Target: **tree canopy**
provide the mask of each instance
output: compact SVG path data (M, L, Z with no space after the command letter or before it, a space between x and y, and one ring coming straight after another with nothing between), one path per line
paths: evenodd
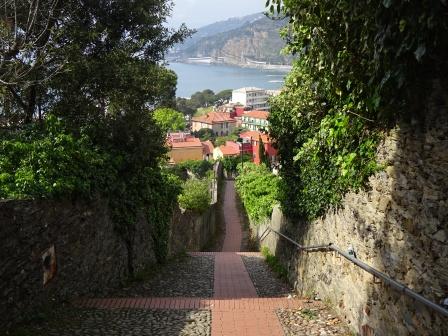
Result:
M183 114L173 109L169 108L159 108L154 111L154 118L157 123L163 130L168 131L173 131L184 130L186 125L185 120Z
M164 66L164 55L171 46L183 40L191 32L183 25L177 30L166 28L166 18L170 15L173 4L171 0L65 0L44 1L3 1L0 17L0 198L80 197L87 198L102 196L109 200L112 217L128 248L132 249L132 234L137 215L144 214L152 226L156 257L163 262L167 252L167 225L172 205L180 191L180 183L160 168L166 152L164 131L153 119L153 109L175 105L176 75Z
M176 103L177 109L183 113L192 115L196 112L198 108L212 106L212 105L221 104L225 103L231 99L232 94L232 90L230 89L223 90L216 94L210 89L205 90L196 92L192 95L190 99L184 98L177 98Z

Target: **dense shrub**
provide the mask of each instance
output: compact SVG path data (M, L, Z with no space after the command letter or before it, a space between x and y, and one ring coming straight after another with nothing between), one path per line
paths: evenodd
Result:
M209 188L209 183L207 179L200 180L198 179L189 179L184 183L182 189L182 193L178 197L178 201L180 206L184 209L190 210L201 213L209 208L211 199Z
M51 115L45 122L43 131L37 132L35 127L26 131L18 132L12 137L0 141L0 198L18 198L55 197L81 195L90 197L93 192L104 188L115 179L114 172L114 167L110 165L112 160L109 154L94 147L87 136L76 137L64 131L61 122Z
M207 177L206 176L208 171L211 171L213 168L213 163L209 161L203 160L188 160L177 164L178 169L187 170L193 173L196 177L201 178Z
M236 180L236 189L241 198L250 220L254 222L258 222L266 218L270 218L274 205L278 203L279 183L279 178L272 174L266 166L262 164L258 166L252 163L245 163L243 168L239 167L239 174Z

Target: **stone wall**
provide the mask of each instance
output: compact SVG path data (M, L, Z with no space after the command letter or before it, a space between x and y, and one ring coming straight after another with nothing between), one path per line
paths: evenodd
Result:
M0 201L0 258L1 262L0 275L0 326L14 318L27 318L29 313L34 312L34 308L41 305L52 304L55 300L60 301L74 296L101 292L103 288L117 286L128 274L127 248L123 241L115 235L112 223L109 219L108 208L101 202L90 204L77 202L28 201ZM57 277L43 287L43 266L42 253L51 247L55 246ZM149 255L150 246L142 247L143 253Z
M188 251L201 251L210 241L215 236L216 230L216 211L217 203L211 205L209 209L200 215L190 211L183 212L178 208L175 210L172 219L169 240L169 254L172 255Z
M136 272L155 263L156 259L153 246L152 229L143 216L139 216L134 230L126 234L126 241L114 229L114 225L110 218L107 201L84 202L78 201L0 201L0 329L15 322L35 316L39 309L79 296L100 295L112 288L118 287L132 272ZM216 204L212 204L204 214L196 214L189 212L182 213L178 206L174 209L171 222L168 251L170 255L186 251L198 251L214 237L215 231ZM44 262L41 255L53 246L55 247L56 267L56 277L44 286Z
M432 102L424 120L402 123L387 135L378 152L378 159L384 165L385 169L371 177L366 191L348 193L344 198L341 208L328 211L325 216L311 223L298 223L284 218L278 208L273 212L272 225L304 245L316 245L332 243L345 250L353 247L356 257L383 272L439 305L448 295L448 120L447 101ZM447 335L448 318L444 318L411 299L376 281L373 276L332 253L298 253L291 244L271 233L264 242L283 261L290 271L290 280L299 294L316 296L331 303L342 316L346 318L356 332L363 335ZM260 235L264 228L260 226L254 230Z

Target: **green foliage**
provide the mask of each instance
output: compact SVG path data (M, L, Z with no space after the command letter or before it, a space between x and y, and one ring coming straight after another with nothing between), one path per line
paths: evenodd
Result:
M203 128L198 131L195 131L193 134L194 136L199 138L202 141L207 141L209 140L213 142L215 141L215 134L214 134L212 129L207 128Z
M210 205L211 199L209 188L209 183L207 179L200 180L198 179L188 179L183 185L182 193L178 197L178 201L180 206L184 209L190 210L201 213L208 209Z
M0 197L84 197L101 196L109 201L115 228L122 236L132 258L133 234L138 214L144 213L152 228L156 255L160 263L164 260L167 250L168 226L171 210L180 190L180 181L160 170L159 164L165 153L165 134L152 117L147 107L174 106L176 74L163 66L164 55L171 46L181 41L191 33L184 25L177 30L166 28L165 23L173 4L169 0L101 1L83 1L68 0L52 2L26 2L5 4L0 15L0 22L11 22L16 29L3 29L0 23L0 33L5 50L11 50L0 65L0 121L7 130L2 132L2 141L0 147ZM5 78L12 73L15 77Z
M245 163L243 168L239 165L239 174L236 180L236 189L241 198L250 220L256 223L263 220L263 219L270 218L274 205L278 203L279 197L279 178L271 173L265 165L256 165L252 163Z
M211 106L224 103L230 99L232 94L232 90L230 89L224 90L216 94L210 89L205 90L197 92L192 95L190 99L177 97L176 102L176 108L183 113L191 115L195 114L198 109L203 108L211 107Z
M316 311L307 308L300 310L300 315L304 318L308 320L313 320L317 318L318 317L318 313L317 315Z
M261 250L262 255L265 257L265 260L268 265L275 274L281 279L286 282L288 279L288 275L287 271L283 265L278 260L275 255L273 255L267 246L263 246Z
M258 153L260 161L260 163L262 163L266 165L268 168L270 165L269 158L266 152L264 144L262 139L260 135L259 140L259 144Z
M153 116L156 122L161 128L162 130L167 131L173 131L184 130L186 126L184 116L183 114L173 109L169 108L158 108L153 112Z
M270 12L289 17L290 23L281 33L288 43L287 51L298 56L293 68L286 81L282 94L271 100L270 133L276 140L282 167L281 172L282 184L280 196L284 210L292 217L314 218L322 214L330 205L337 205L348 190L362 188L369 175L376 171L375 154L382 127L392 125L398 117L419 117L431 89L434 78L438 78L444 87L448 88L446 77L438 75L448 73L448 39L447 3L436 0L399 2L395 1L374 2L370 1L327 0L315 2L292 0L269 0Z
M376 1L325 0L321 1L277 0L268 0L273 5L271 12L279 11L290 18L290 24L282 33L288 42L287 50L297 55L303 71L311 76L315 87L326 87L328 103L333 104L341 99L346 100L351 97L353 105L350 109L370 119L379 120L391 118L401 113L408 115L422 112L428 93L432 88L432 82L435 77L441 79L446 89L448 81L445 75L448 71L448 61L447 57L448 43L446 37L448 33L448 4L442 0Z
M234 134L231 134L227 136L220 136L216 138L215 142L215 146L218 146L225 145L226 141L231 141L235 142L238 138L238 136Z
M239 164L247 162L252 162L252 158L251 155L245 154L241 157L242 156L227 156L221 159L221 160L223 164L223 168L229 173L235 173L237 172L237 168Z
M90 139L84 135L80 138L76 138L64 130L61 122L51 115L45 122L42 129L34 126L27 131L19 133L10 139L0 141L0 198L38 198L43 197L50 198L74 195L84 195L90 198L97 189L105 187L106 182L114 173L114 168L106 164L111 161L110 155L92 146Z
M182 172L187 170L191 172L198 178L203 178L207 176L207 173L213 169L213 163L209 161L203 160L188 160L175 165L175 169L178 173L179 177L184 175Z

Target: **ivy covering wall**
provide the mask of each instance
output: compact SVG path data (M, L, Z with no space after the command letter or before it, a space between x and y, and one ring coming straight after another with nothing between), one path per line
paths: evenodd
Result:
M418 120L425 111L425 105L435 79L447 90L448 86L448 6L445 0L405 1L384 0L380 1L355 1L267 0L271 16L289 17L289 23L281 33L288 43L286 51L295 55L296 59L292 72L288 75L283 92L271 101L270 132L277 141L281 163L281 185L280 198L284 209L290 216L312 219L322 214L329 206L338 204L346 191L363 187L368 177L378 169L375 160L376 147L384 130L390 128L401 118Z

